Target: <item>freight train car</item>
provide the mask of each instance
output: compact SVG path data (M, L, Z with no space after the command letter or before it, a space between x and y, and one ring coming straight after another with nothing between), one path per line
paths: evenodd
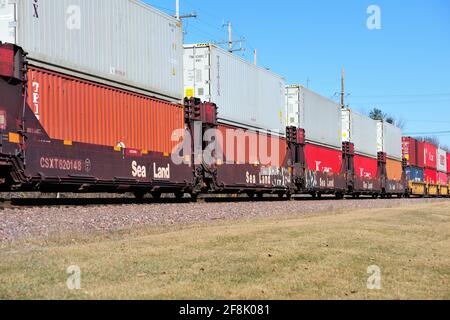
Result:
M183 136L185 116L183 103L182 29L179 21L139 1L100 1L80 0L75 3L63 0L20 1L3 2L0 8L0 41L12 44L2 44L0 54L0 116L2 133L0 176L2 190L23 190L93 192L133 192L140 197L149 192L158 197L164 192L173 192L178 196L193 190L192 167L185 163L175 166L171 158L172 149ZM191 158L190 153L181 156Z
M62 74L25 64L23 51L15 46L7 44L0 47L0 97L0 120L2 135L0 158L1 189L5 191L14 190L30 190L67 192L133 192L140 197L150 192L157 198L164 192L173 192L179 196L192 190L192 168L188 165L173 166L170 153L178 137L173 137L171 133L184 129L184 106Z
M299 192L310 194L315 197L324 194L334 194L341 196L347 191L345 175L343 168L342 141L340 133L342 129L341 119L341 107L333 101L319 95L300 85L291 85L286 87L286 110L292 143L301 142L290 147L297 149L296 153L300 153L304 162L297 162L297 169L294 174ZM297 134L297 128L301 129Z

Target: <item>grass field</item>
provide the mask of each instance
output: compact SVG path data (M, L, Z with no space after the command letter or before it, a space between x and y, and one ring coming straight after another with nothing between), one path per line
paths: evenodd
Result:
M450 299L450 202L396 208L331 212L300 218L267 219L236 222L219 222L213 225L143 229L87 238L75 236L3 246L0 251L0 298L63 299L200 299ZM81 290L68 290L66 268L75 264L81 268ZM375 265L381 269L381 290L367 290L367 267Z

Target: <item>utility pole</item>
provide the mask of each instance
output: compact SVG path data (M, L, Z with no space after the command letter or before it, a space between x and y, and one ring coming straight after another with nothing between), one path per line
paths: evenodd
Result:
M184 15L180 15L180 0L176 0L176 13L175 18L180 21L183 19L192 18L196 18L197 16L198 15L194 12L190 13L192 14Z
M233 51L233 46L232 29L232 25L230 21L228 23L228 44L229 50L228 50L231 54Z
M341 81L341 107L344 108L345 108L345 70L343 66L342 70Z
M254 53L254 65L257 65L257 51L255 48Z

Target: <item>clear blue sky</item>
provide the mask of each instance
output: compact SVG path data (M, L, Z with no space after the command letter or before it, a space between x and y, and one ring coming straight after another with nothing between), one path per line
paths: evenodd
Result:
M186 43L226 40L227 35L223 23L229 20L233 22L235 38L244 37L248 40L244 45L247 50L243 55L251 60L254 47L258 50L258 63L284 76L288 83L306 84L308 78L310 88L329 98L340 90L340 73L343 65L346 71L346 88L349 95L347 102L353 109L366 112L375 106L405 121L405 132L412 133L450 131L450 0L415 0L403 1L381 0L282 0L278 1L238 0L217 1L209 0L181 0L181 13L197 12L199 18L186 20L184 24ZM367 8L374 3L381 8L381 30L368 30L367 25ZM175 0L145 0L150 4L174 15ZM442 143L450 146L450 133L438 136Z

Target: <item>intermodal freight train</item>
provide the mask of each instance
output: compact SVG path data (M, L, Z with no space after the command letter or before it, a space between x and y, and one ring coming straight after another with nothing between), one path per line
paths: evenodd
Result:
M155 199L168 192L180 198L189 193L193 199L204 193L245 194L252 198L269 194L288 198L296 194L309 194L316 198L328 193L342 199L345 195L378 197L407 196L449 196L450 154L428 143L402 137L401 130L384 122L372 120L298 85L286 85L282 77L233 55L212 44L183 45L181 22L136 0L119 0L106 4L100 0L79 0L76 5L67 0L19 0L12 3L4 2L0 8L0 130L0 191L85 192L134 193L138 198L150 193Z

